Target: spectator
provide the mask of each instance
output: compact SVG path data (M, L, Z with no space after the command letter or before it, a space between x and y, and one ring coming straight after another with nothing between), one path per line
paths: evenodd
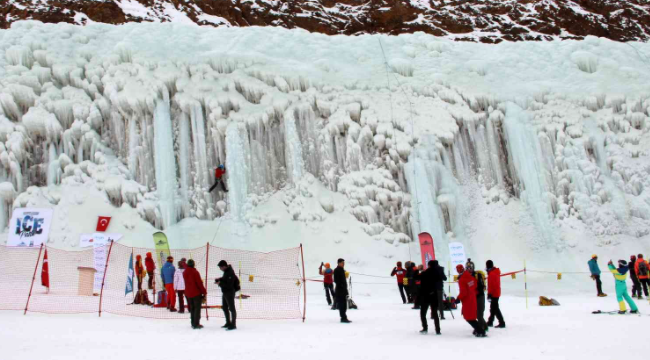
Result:
M195 268L195 263L193 259L191 259L187 262L187 266L183 273L183 276L185 288L185 294L188 298L189 302L189 308L191 316L191 324L193 329L201 329L204 327L200 323L202 303L204 303L207 292L199 273Z

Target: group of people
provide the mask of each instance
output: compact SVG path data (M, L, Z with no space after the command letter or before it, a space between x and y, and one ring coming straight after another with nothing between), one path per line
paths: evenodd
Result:
M161 270L161 276L166 294L166 308L171 312L185 313L185 301L191 320L192 329L201 329L204 327L200 324L202 304L206 304L207 292L199 272L195 268L195 260L183 258L177 263L178 268L174 267L174 260L173 256L168 256L166 261ZM235 293L241 289L239 280L232 267L223 259L217 264L224 275L214 281L222 289L222 308L227 323L222 327L228 330L235 330L237 314L235 304ZM143 267L141 255L136 255L135 273L138 283L138 293L143 292L142 283L146 273L148 277L148 286L149 290L154 290L154 275L155 265L152 255L149 251L145 258L145 265ZM176 309L176 296L178 296L179 310Z
M643 299L642 290L647 298L649 295L648 287L650 286L650 264L644 258L643 253L636 256L631 254L630 263L622 259L618 261L618 267L614 265L612 260L608 261L608 268L614 276L617 301L619 304L619 314L624 314L627 312L626 303L630 306L631 313L635 314L638 313L638 308L632 298ZM602 290L602 282L600 278L601 272L598 263L598 256L594 254L588 262L588 264L592 279L596 282L597 296L601 297L608 296ZM632 297L628 294L627 287L627 278L628 272L633 283L632 293Z
M494 319L498 320L497 328L505 328L506 326L499 304L499 299L501 295L500 270L494 266L493 261L487 260L486 265L487 276L484 271L476 271L474 263L469 258L466 265L458 265L456 269L458 273L459 296L454 303L462 303L462 314L465 320L472 326L474 335L478 337L485 337L489 327L494 327ZM425 270L423 265L417 265L412 262L406 262L404 268L399 261L391 272L391 276L396 276L399 293L404 304L414 304L413 309L419 309L422 326L421 334L428 334L428 326L427 311L431 308L431 317L434 321L436 334L441 335L440 320L444 320L444 284L447 279L444 268L440 266L437 260L431 260ZM349 296L347 278L349 273L345 271L345 259L338 259L336 270L332 270L329 263L320 263L319 274L323 276L324 287L328 304L339 310L342 323L351 323L346 314ZM490 306L490 314L488 320L484 319L486 292Z

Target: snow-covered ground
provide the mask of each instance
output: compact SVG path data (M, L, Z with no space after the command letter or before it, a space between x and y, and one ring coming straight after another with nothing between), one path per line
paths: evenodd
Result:
M532 298L527 311L523 296L508 294L503 297L501 306L507 323L507 329L492 329L484 340L472 336L470 326L460 318L460 312L455 310L455 321L447 314L447 320L441 321L442 335L420 335L419 312L401 303L395 286L374 288L369 296L354 296L361 310L350 310L348 314L353 324L339 324L338 312L329 310L319 286L310 286L306 321L240 321L236 332L225 332L221 327L223 318L202 319L203 331L191 330L189 320L156 320L104 315L47 315L9 311L0 312L0 336L3 340L2 359L9 360L45 358L55 360L73 357L97 360L109 359L212 358L226 357L236 359L378 359L413 358L425 356L452 358L513 359L571 359L575 358L616 359L623 354L644 354L647 348L647 316L591 315L593 310L617 310L614 297L598 298L591 292L578 292L571 295L545 294L560 300L560 307L539 307ZM650 305L644 300L636 303L642 312L650 313ZM604 278L605 290L613 290L613 279L608 274Z

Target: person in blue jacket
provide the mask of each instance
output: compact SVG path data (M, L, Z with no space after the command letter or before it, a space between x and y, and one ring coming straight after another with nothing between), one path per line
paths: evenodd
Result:
M638 309L636 305L632 299L629 295L627 291L627 286L626 282L629 269L627 262L624 260L619 260L618 264L619 268L615 268L611 259L608 264L608 268L613 274L615 278L615 286L616 290L617 300L619 304L619 314L625 314L626 310L625 301L628 303L631 309L631 313L634 314L638 313Z
M599 267L597 262L598 258L597 255L593 254L591 259L588 263L590 272L591 272L591 278L596 281L597 292L597 296L600 297L604 297L608 294L604 294L602 290L602 283L600 279L601 271Z
M168 256L167 261L163 266L161 272L165 288L167 292L168 308L172 313L177 311L175 307L176 303L176 296L174 288L174 275L176 270L173 264L173 257Z

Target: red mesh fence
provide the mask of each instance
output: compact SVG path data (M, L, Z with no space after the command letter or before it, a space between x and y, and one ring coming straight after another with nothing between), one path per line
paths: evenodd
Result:
M95 254L93 248L81 251L69 251L47 248L49 271L50 289L41 285L41 273L44 255L39 256L39 249L12 248L0 246L0 310L24 310L30 293L35 268L36 275L28 306L28 311L48 313L84 313L105 312L122 315L164 319L189 319L189 313L170 312L165 306L133 304L140 285L151 302L158 303L164 290L155 249L133 248L115 243L105 248L108 253L105 277L95 277ZM301 247L266 253L224 249L212 246L206 246L196 249L171 250L176 269L181 258L193 259L199 272L207 285L208 295L203 316L223 318L221 292L214 280L223 275L217 264L221 260L226 260L233 268L240 279L242 290L237 293L236 305L239 319L302 319L301 298L303 291L303 272L301 266ZM138 254L144 259L147 252L152 252L156 267L150 290L147 276L139 286L137 276L133 276L133 292L125 293L129 274L129 263L132 256L134 266ZM180 302L176 294L176 308L180 310Z
M0 310L24 310L31 286L35 268L39 258L40 248L9 248L4 246L0 246Z

